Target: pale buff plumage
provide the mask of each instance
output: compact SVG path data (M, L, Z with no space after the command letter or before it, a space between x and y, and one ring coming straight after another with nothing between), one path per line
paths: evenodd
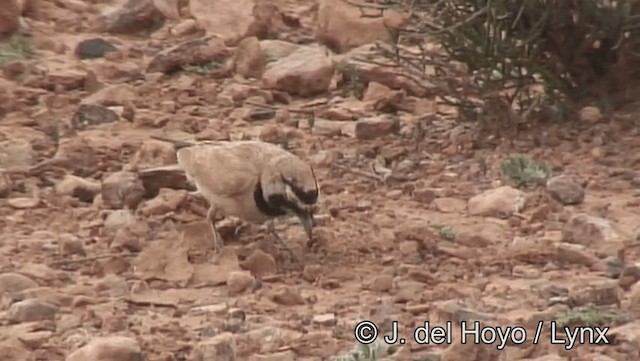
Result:
M187 177L210 204L208 216L211 221L216 250L222 248L222 240L217 232L213 218L219 213L253 223L260 224L279 216L296 215L300 220L310 240L312 239L313 212L317 198L318 186L312 167L295 155L273 144L260 141L231 141L183 142L160 137L151 137L159 140L172 142L176 146L178 163L185 172ZM257 194L261 195L265 202L257 204ZM303 202L305 193L299 193L304 191L310 198Z

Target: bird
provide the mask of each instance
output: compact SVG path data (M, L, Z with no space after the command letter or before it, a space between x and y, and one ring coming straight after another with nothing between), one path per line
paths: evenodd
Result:
M318 183L312 166L299 157L277 145L259 140L213 141L185 141L156 136L150 136L153 139L172 143L176 152L178 165L185 173L187 179L209 203L207 218L210 223L216 253L220 252L224 244L222 239L216 228L216 216L220 214L237 218L253 224L263 224L268 221L267 230L293 255L291 250L275 231L274 219L294 216L298 218L308 238L307 246L311 247L314 242L313 238L314 216L319 196Z

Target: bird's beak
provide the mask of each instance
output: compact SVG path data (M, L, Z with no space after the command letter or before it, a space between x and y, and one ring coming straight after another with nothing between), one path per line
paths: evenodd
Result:
M314 224L313 215L312 213L308 213L304 212L306 213L298 213L297 216L299 219L310 241L311 239L312 241L312 232Z

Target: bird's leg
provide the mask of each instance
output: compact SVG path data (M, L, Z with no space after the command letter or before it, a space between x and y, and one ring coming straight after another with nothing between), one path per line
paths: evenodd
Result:
M210 206L207 213L207 218L210 223L213 238L214 242L214 249L216 253L220 253L221 250L224 244L222 238L218 232L216 228L215 221L215 216L216 214L214 206Z
M300 262L300 261L293 251L289 248L287 244L279 237L275 230L275 219L271 219L267 224L267 232L272 235L273 235L276 240L290 253L292 257L295 261Z

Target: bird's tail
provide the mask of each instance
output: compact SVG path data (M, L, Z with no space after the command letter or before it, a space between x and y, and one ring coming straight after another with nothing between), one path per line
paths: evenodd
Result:
M176 149L176 150L189 147L194 146L196 143L180 140L176 140L174 139L151 135L150 138L161 141L172 143Z

